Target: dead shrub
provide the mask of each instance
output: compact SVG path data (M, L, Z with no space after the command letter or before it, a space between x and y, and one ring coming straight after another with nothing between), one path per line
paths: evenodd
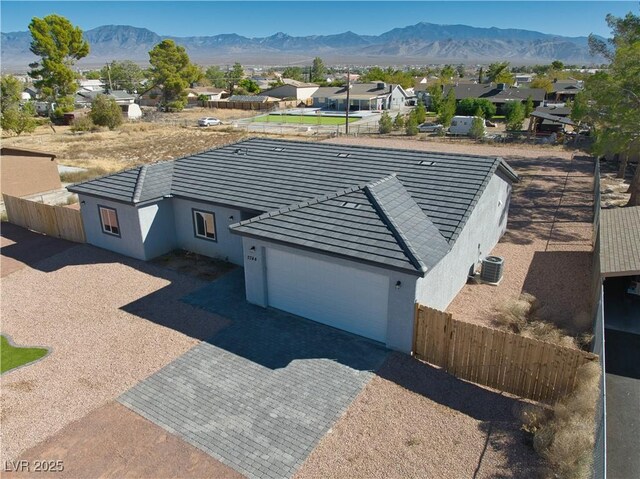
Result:
M595 438L595 413L600 387L600 377L602 373L599 363L593 361L578 368L575 390L557 403L552 409L532 405L525 408L521 416L523 423L522 429L532 434L534 450L549 463L550 477L561 479L581 479L589 476L592 463L592 455Z
M541 306L539 302L533 295L527 293L523 293L517 298L513 298L508 300L497 309L497 314L494 319L494 323L498 328L512 332L527 337L575 349L578 349L580 344L578 340L550 322L541 320L538 315Z
M94 124L90 116L84 116L82 117L76 118L72 121L70 129L73 132L92 132L97 131L101 128Z

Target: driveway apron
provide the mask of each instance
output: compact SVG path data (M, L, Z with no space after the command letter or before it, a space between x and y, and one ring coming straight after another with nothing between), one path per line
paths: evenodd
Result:
M244 301L244 270L238 269L184 298L186 302L231 320L231 325L189 351L121 396L119 402L248 477L263 478L290 477L372 377L373 373L384 361L388 352L381 344L279 311L257 307Z

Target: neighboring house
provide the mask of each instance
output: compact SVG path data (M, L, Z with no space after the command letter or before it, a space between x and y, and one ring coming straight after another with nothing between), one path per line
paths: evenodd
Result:
M294 80L282 78L284 84L261 92L261 94L282 99L293 99L304 102L310 99L314 93L318 90L319 86L314 83L306 83Z
M255 138L176 160L146 165L68 187L79 196L88 243L145 261L178 248L244 265L247 301L258 305L274 307L385 343L389 348L411 352L415 302L444 310L467 281L468 275L493 248L505 231L512 184L518 177L501 158Z
M0 155L0 175L1 193L17 197L21 197L58 190L62 188L55 154L10 147L2 147Z
M195 105L200 102L200 98L205 98L206 96L206 101L217 101L222 99L222 96L228 93L226 90L220 88L210 87L195 87L187 90L187 100L190 105Z
M531 113L530 131L545 133L551 133L564 131L565 126L575 126L575 123L570 119L571 109L563 106L540 106Z
M555 79L552 85L552 91L547 94L547 99L552 101L563 102L574 99L576 94L583 90L583 82L579 80L559 80Z
M103 91L106 86L102 80L98 79L92 79L88 80L78 80L79 88L92 91Z
M122 90L79 90L75 96L75 105L77 109L90 108L98 95L104 95L115 100L118 105L120 106L124 116L129 119L138 119L142 117L142 112L138 104L135 103L135 95Z
M383 82L375 82L371 83L357 83L351 84L349 94L349 110L380 110L399 109L403 106L408 105L413 97L406 92L400 85L389 85ZM347 96L347 85L339 87L321 87L312 95L313 101L313 106L330 110L346 110Z
M487 99L496 105L499 114L503 112L503 104L513 101L525 102L530 95L535 107L539 106L545 101L545 90L538 88L520 88L510 87L504 83L496 84L492 83L486 84L480 84L464 83L466 84L450 85L444 87L443 95L446 97L450 89L454 87L456 102L466 98L483 98Z

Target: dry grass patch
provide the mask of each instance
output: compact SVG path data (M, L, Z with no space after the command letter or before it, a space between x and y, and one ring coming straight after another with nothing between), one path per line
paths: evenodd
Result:
M538 313L541 307L540 303L532 294L523 293L516 298L509 299L497 308L497 314L494 319L494 323L498 328L518 334L523 336L558 345L575 349L585 348L591 343L592 335L588 333L582 333L575 337L550 322L539 319Z
M590 476L595 438L595 413L600 387L601 367L596 361L579 367L577 375L577 385L573 392L561 400L552 409L533 405L525 408L522 415L523 429L531 434L534 449L550 465L546 476L561 479L582 479Z

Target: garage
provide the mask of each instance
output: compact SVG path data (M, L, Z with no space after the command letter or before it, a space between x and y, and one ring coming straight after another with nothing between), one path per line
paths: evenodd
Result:
M327 325L382 342L386 341L389 281L387 276L340 264L268 247L266 254L267 299L268 305Z

